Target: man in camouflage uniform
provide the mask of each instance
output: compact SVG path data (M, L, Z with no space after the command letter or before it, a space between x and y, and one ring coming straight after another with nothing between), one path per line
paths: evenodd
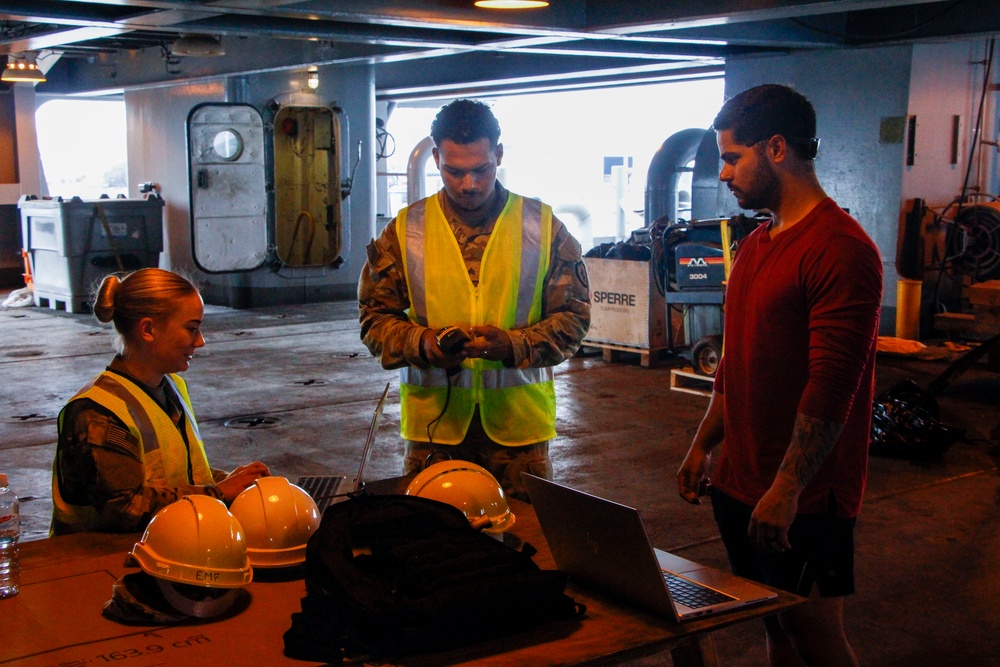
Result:
M417 473L437 457L467 460L483 466L493 474L510 497L528 500L520 475L523 470L551 479L548 442L555 434L555 400L551 368L575 354L590 323L589 289L580 246L547 205L508 192L495 178L503 154L499 125L486 104L462 99L443 107L432 124L433 156L445 182L443 190L402 210L367 248L368 260L359 280L361 339L385 369L401 369L401 432L406 444L404 474ZM457 326L471 338L455 351L439 346L436 335L449 326Z

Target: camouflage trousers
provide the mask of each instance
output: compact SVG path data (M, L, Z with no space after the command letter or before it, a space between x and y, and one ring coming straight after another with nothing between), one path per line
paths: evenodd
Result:
M460 444L452 445L406 440L403 467L403 475L414 474L439 461L452 459L468 461L480 465L491 473L498 481L507 497L529 502L529 498L520 472L527 472L546 479L552 479L552 467L548 452L548 441L521 446L504 446L493 441L484 433L477 410L464 440Z

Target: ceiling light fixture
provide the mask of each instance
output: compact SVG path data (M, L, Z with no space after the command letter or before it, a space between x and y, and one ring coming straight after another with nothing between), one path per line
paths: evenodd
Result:
M550 3L546 0L477 0L474 5L481 8L496 9L525 9L547 7Z
M19 54L9 54L7 57L7 66L0 78L4 82L10 82L14 83L18 82L41 83L47 80L44 74L38 67L36 60L36 54L33 52L26 52Z
M174 42L170 50L173 55L178 56L198 56L205 57L226 55L220 40L211 35L197 34L182 34L181 37Z

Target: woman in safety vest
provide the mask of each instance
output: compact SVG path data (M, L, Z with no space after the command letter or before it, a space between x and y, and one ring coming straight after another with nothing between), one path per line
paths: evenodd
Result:
M228 473L209 466L185 383L178 374L186 370L196 349L204 345L201 327L205 307L197 289L189 280L169 271L148 267L120 277L112 274L101 282L94 305L94 314L101 323L114 322L117 354L108 367L73 396L59 415L57 451L53 465L53 516L51 533L55 535L82 531L140 532L157 511L184 496L201 493L230 503L259 477L270 474L266 465L257 461Z

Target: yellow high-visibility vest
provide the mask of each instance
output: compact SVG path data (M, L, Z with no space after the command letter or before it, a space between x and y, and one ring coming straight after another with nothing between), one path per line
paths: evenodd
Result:
M214 484L213 474L207 459L185 382L178 374L165 375L166 381L180 398L185 417L184 423L187 442L161 406L141 388L123 376L105 371L80 390L69 402L86 397L109 410L125 425L138 442L138 454L144 467L144 486L165 487ZM75 532L101 529L103 523L93 506L71 505L60 496L57 473L58 457L53 464L52 488L54 505L53 519L71 528ZM63 428L64 407L59 416L59 430Z
M552 238L552 208L538 201L510 193L492 232L482 258L479 285L472 284L460 249L436 195L419 201L399 213L396 222L411 305L407 314L412 322L434 328L456 325L466 329L474 325L491 325L507 330L526 327L541 320L545 276L548 272ZM519 446L548 440L555 436L555 394L551 368L507 368L499 361L468 359L451 379L451 394L448 398L448 377L445 369L400 368L401 436L409 440L428 441L427 426L440 415L440 419L431 426L430 439L440 444L458 444L463 440L478 404L485 434L502 445Z

